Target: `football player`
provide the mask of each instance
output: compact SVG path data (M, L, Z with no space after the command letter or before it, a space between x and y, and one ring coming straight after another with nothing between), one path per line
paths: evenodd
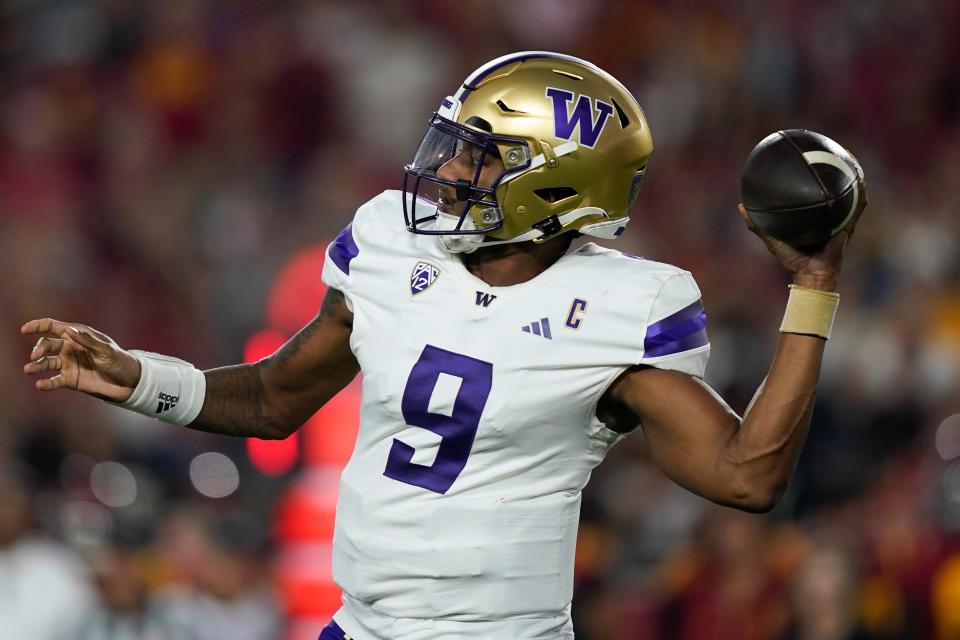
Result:
M56 372L36 382L38 390L75 389L157 418L204 431L244 437L286 438L362 370L361 422L356 447L341 479L333 553L333 576L343 591L343 605L321 637L366 640L446 638L570 638L573 561L582 488L610 447L641 424L654 461L677 483L714 502L753 512L769 511L786 487L806 436L825 342L837 307L837 276L853 224L809 256L763 235L745 219L794 278L779 344L767 377L742 419L702 381L710 347L699 289L688 271L587 243L571 251L574 236L618 237L625 228L654 146L643 112L624 85L585 60L548 52L523 52L493 60L470 75L455 94L443 100L409 166L401 191L386 191L366 203L329 247L322 278L330 286L317 317L274 354L256 363L199 371L187 362L151 353L124 350L105 334L81 324L39 318L23 325L22 334L40 334L25 373Z

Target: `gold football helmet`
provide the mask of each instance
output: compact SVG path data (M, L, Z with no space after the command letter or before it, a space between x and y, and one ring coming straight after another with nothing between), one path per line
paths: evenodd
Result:
M447 97L430 119L429 127L411 163L404 168L404 217L410 232L442 236L443 245L450 251L472 251L484 244L544 240L569 231L605 238L619 237L629 220L628 211L637 198L653 143L647 123L638 102L620 82L588 61L561 54L536 51L511 54L489 62L471 74L454 96ZM475 155L472 166L478 167L472 180L451 181L437 175L442 166L466 151ZM486 154L497 156L504 168L490 186L478 184ZM445 215L438 207L440 190L455 194L458 201L466 204L460 216Z

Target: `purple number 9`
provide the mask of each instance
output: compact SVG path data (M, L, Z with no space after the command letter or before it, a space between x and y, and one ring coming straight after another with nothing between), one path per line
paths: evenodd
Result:
M412 463L414 448L394 438L383 475L396 480L445 495L465 467L492 384L493 364L426 344L420 357L410 372L401 402L401 410L406 424L426 429L442 437L435 460L430 466ZM461 384L449 416L428 411L430 399L441 373L461 378Z

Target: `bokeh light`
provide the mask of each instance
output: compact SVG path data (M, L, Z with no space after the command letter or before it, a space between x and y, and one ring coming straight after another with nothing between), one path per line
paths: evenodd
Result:
M137 481L133 473L123 464L108 461L99 463L93 466L90 473L90 487L94 495L100 502L109 507L120 508L130 506L136 499L138 491Z
M960 504L960 462L951 465L943 474L943 487L945 496L949 502Z
M196 490L203 495L210 498L223 498L229 496L238 489L240 482L239 472L235 463L227 456L218 452L206 452L195 457L190 463L189 474L191 482Z
M937 452L943 460L952 460L960 456L960 413L948 416L938 427L935 436L935 444Z
M72 500L63 505L60 512L60 526L66 538L73 544L80 546L89 546L103 543L110 533L114 523L114 519L105 507L92 501L80 500Z

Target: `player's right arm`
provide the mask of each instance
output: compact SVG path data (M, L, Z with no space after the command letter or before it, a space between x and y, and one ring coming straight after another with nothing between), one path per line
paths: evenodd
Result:
M227 435L273 439L287 437L355 377L360 368L349 346L353 317L342 292L329 288L317 316L271 356L255 363L230 366L204 371L206 389L200 414L186 426L199 430ZM38 379L35 386L43 391L65 388L77 390L113 402L123 402L129 399L140 380L141 363L106 335L89 327L46 318L27 322L21 329L21 334L40 336L23 371L31 375L56 372L55 376Z

